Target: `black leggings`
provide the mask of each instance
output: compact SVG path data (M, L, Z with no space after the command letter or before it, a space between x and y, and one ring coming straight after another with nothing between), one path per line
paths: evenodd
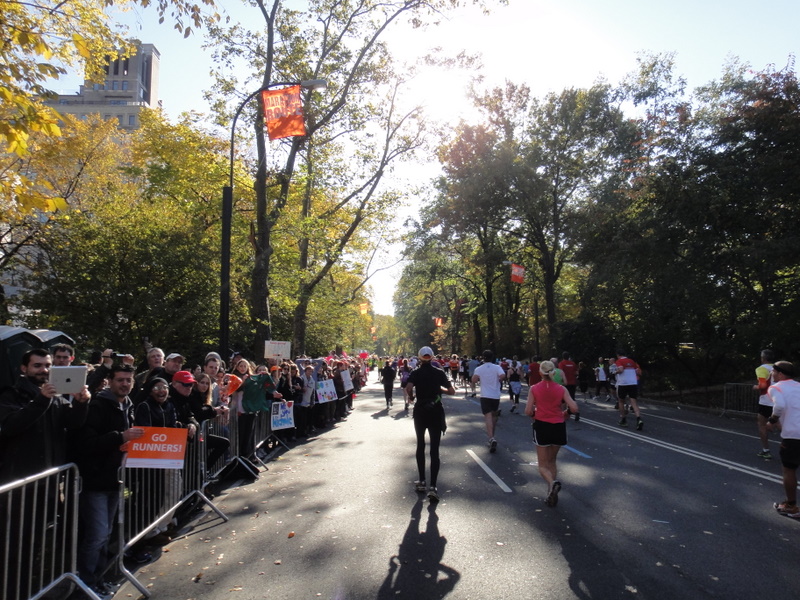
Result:
M430 439L431 475L429 482L429 486L436 487L440 464L439 449L442 432L441 431L441 421L437 419L426 420L414 418L414 424L417 440L416 459L420 481L426 481L425 474L425 431L428 431Z
M384 384L385 400L386 398L387 404L391 399L392 401L393 389L393 382L390 384Z

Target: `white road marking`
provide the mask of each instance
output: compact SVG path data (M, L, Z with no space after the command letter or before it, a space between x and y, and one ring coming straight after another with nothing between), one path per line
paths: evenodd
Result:
M471 457L490 477L501 489L503 491L507 493L511 493L512 489L508 486L476 455L474 451L468 449L467 452Z
M608 425L591 420L582 418L581 422L586 422L592 425L612 432L621 435L630 437L644 443L648 443L668 450L689 456L714 464L718 465L775 483L782 483L782 477L766 473L754 468L747 466L712 455L701 452L647 437L641 433L635 433L620 429L619 427Z

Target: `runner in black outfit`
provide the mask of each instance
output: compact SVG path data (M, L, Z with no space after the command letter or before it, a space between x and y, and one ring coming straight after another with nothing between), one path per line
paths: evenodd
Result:
M410 374L406 389L411 398L416 387L416 401L413 416L417 442L416 456L419 478L415 483L416 491L426 492L425 470L425 430L429 432L430 442L431 470L430 486L426 491L431 502L438 502L439 498L436 486L440 464L439 451L441 436L446 429L444 409L441 400L443 392L454 396L455 390L444 371L432 365L433 351L427 346L420 349L419 354L421 361L419 367Z
M392 406L392 394L394 382L396 378L397 373L391 365L390 361L387 359L384 366L380 371L380 380L383 384L384 388L387 410Z

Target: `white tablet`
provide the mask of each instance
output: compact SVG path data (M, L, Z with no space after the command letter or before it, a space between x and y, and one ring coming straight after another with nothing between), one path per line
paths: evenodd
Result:
M49 382L55 385L57 393L61 395L70 394L78 394L86 383L87 370L87 366L52 366L49 371Z

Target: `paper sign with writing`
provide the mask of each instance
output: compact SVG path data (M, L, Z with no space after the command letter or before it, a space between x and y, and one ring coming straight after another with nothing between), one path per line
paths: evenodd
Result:
M125 446L127 453L126 467L133 468L183 469L187 440L188 430L184 428L143 427L145 432L143 436L135 440L129 441Z

